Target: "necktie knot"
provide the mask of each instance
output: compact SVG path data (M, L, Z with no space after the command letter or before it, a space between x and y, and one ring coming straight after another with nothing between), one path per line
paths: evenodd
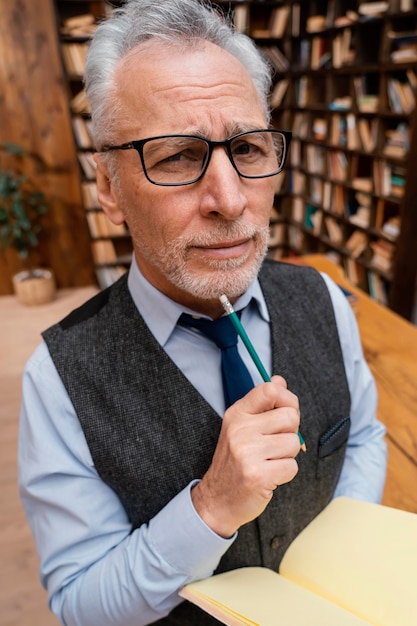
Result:
M178 322L180 325L192 327L198 330L216 344L221 349L221 364L223 387L226 408L242 397L253 387L253 382L249 372L239 354L237 347L238 336L237 332L229 318L226 316L213 321L201 318L197 318L187 314L182 314Z
M181 325L193 327L193 328L197 329L215 343L221 350L230 348L237 345L238 337L237 332L233 325L230 321L228 317L222 317L216 320L210 320L202 318L196 318L190 315L182 314L179 321Z

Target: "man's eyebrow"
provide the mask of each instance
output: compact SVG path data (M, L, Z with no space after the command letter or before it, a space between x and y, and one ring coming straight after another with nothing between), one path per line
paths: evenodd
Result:
M224 128L225 132L225 137L230 137L236 135L240 133L256 130L266 129L267 125L262 127L257 124L235 123L231 125ZM189 127L184 132L184 134L194 135L199 137L204 138L210 139L212 132L201 128Z

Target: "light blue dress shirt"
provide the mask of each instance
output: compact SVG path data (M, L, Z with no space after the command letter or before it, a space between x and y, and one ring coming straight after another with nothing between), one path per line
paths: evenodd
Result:
M148 523L133 532L125 511L115 493L98 477L82 430L71 402L51 359L46 345L42 342L28 362L24 374L19 440L19 489L38 550L42 583L47 589L51 608L65 626L139 626L151 623L169 613L180 601L177 592L187 582L211 575L222 556L236 538L223 539L208 528L195 511L190 497L191 483ZM327 276L323 275L333 302L351 396L351 428L345 460L335 494L377 502L381 499L385 480L386 448L383 438L385 429L376 418L377 395L374 382L363 356L356 321L350 306L341 291ZM191 329L175 326L180 313L191 311L168 299L145 280L134 261L127 281L134 302L157 340L198 390L221 416L224 411L219 352L214 344ZM242 323L267 369L271 375L269 316L259 284L256 280L249 290L235 305L236 311L243 307ZM240 352L257 384L262 381L244 347Z

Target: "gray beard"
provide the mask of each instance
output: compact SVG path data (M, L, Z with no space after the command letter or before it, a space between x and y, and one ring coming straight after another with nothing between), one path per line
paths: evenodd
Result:
M257 227L239 222L223 222L218 223L212 231L191 236L181 236L168 243L165 250L157 253L149 248L141 241L134 242L143 255L158 268L171 283L179 289L199 299L209 300L219 298L223 293L232 298L238 297L246 291L257 275L267 252L268 232L268 226L262 227ZM222 260L207 259L207 272L201 269L196 271L190 270L187 264L189 249L195 246L202 247L215 244L225 238L229 240L237 240L241 238L250 238L255 240L256 252L252 262L247 266L248 255L238 258Z

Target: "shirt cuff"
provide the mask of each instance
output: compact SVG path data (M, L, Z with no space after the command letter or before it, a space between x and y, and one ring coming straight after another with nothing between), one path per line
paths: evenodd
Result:
M237 532L230 538L226 539L218 535L208 527L197 513L192 503L191 490L199 481L194 480L165 506L149 523L149 539L152 543L155 550L166 563L175 570L181 572L192 579L208 577L216 568L222 556L230 547L236 538Z

